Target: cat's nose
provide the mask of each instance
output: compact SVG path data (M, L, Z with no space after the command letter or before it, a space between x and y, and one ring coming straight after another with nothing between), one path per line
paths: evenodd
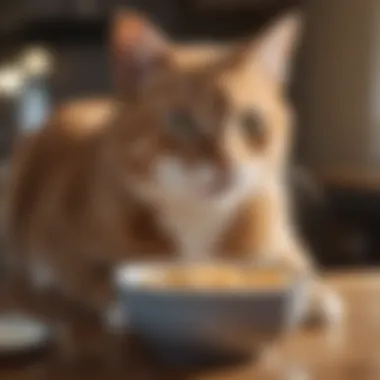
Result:
M233 168L233 164L232 160L229 157L223 156L219 157L216 157L215 164L216 167L218 171L219 171L222 173L226 173L226 174L231 172Z
M216 144L215 144L212 149L210 153L210 160L217 170L221 171L222 172L228 172L232 170L233 165L233 161L232 159L226 150L222 147Z

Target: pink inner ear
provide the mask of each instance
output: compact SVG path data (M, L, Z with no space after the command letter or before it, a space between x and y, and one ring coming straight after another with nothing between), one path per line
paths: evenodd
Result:
M148 60L153 59L154 61L156 55L161 55L165 49L165 41L159 30L158 30L150 23L137 15L132 14L130 15L122 15L116 20L114 28L112 47L117 57L124 57L127 59Z
M135 46L141 43L144 39L144 33L146 33L146 27L143 22L139 17L135 16L121 16L116 21L114 29L114 49L118 52L123 52L128 48L132 50Z
M295 14L288 14L272 25L272 27L261 37L261 43L259 48L262 60L265 66L275 78L281 82L286 81L288 78L289 73L294 51L297 46L300 32L301 22L299 15Z
M134 91L143 83L145 78L155 70L159 68L167 54L167 45L165 40L159 30L154 27L150 22L135 14L125 14L119 16L116 20L114 25L111 43L111 47L115 64L117 85L123 87L123 90Z

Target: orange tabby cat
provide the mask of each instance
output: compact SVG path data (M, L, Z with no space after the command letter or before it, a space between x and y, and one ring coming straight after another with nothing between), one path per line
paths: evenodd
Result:
M284 178L292 132L292 113L284 95L289 66L298 35L298 19L293 16L284 17L247 44L229 49L196 51L176 48L149 22L139 15L126 13L117 17L111 35L111 51L117 91L113 100L74 104L60 110L42 130L21 142L15 153L9 220L12 251L27 270L35 284L41 286L56 286L66 295L102 310L111 306L113 299L110 272L120 261L156 257L181 257L188 260L209 257L245 259L277 259L298 270L312 273L314 267L294 231L288 207ZM321 314L329 319L340 316L340 300L329 290L315 285L313 301Z

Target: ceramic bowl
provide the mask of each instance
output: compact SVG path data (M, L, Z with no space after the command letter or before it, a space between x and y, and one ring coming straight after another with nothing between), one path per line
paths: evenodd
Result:
M159 353L177 361L180 357L200 359L249 355L265 347L293 329L301 320L305 312L307 304L307 279L290 272L282 273L284 281L279 285L216 288L210 287L184 287L147 285L147 280L163 276L169 271L186 268L196 273L202 264L151 263L125 265L119 268L116 275L116 282L119 292L122 309L132 328ZM214 264L226 267L232 264ZM239 264L233 264L236 269ZM245 264L243 269L248 270Z

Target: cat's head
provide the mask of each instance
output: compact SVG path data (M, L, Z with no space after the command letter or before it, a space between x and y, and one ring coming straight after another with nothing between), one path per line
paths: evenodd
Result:
M299 17L292 14L279 19L247 43L225 49L198 47L180 48L172 43L153 25L139 14L126 13L118 16L111 32L111 51L120 112L114 132L113 148L129 182L143 195L151 197L171 197L184 200L189 199L220 200L257 192L270 177L281 175L282 169L286 163L291 133L292 113L284 94L292 57L299 30Z

